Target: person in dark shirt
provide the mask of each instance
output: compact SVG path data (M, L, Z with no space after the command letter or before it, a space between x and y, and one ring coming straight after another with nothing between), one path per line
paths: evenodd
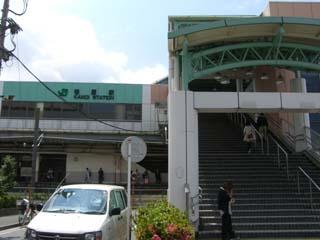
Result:
M263 113L260 113L257 119L257 126L259 133L263 136L264 140L267 136L267 133L268 123L267 119Z
M233 193L233 186L232 182L225 182L223 186L219 190L217 199L218 207L219 212L222 219L222 226L221 228L222 240L226 240L237 239L239 238L235 238L235 233L233 230L231 216L232 215L231 208L231 204L234 203L234 198L232 197Z
M99 184L102 184L104 180L104 172L102 168L101 167L98 171L98 180Z

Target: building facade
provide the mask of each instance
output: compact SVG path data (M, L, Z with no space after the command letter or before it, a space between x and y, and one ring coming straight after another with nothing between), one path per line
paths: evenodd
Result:
M105 181L110 183L122 183L126 181L127 171L127 163L121 158L120 147L121 143L129 134L143 137L149 147L149 151L145 161L150 173L155 172L156 168L160 168L165 178L167 170L166 161L153 165L149 163L153 158L153 148L158 148L166 145L164 128L167 124L166 100L167 96L167 86L159 84L150 85L86 83L63 83L49 82L45 86L37 82L18 82L6 81L0 83L0 95L2 95L0 124L1 138L1 156L11 154L16 158L18 165L18 181L29 182L31 174L32 149L35 119L34 114L36 108L40 109L38 150L36 164L36 181L41 182L47 181L48 170L53 171L54 182L60 181L65 177L68 182L84 182L85 169L89 168L93 174L92 181L96 182L98 178L98 169L103 168L105 175ZM135 166L142 173L144 169L143 164Z

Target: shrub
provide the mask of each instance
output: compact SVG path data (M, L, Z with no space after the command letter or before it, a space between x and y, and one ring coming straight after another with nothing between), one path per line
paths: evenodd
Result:
M134 219L136 223L135 235L138 240L194 240L194 231L185 214L178 209L169 204L166 200L162 200L152 203L150 203L145 207L138 208L137 213Z
M12 208L16 207L16 198L13 196L4 195L0 197L0 209L3 208Z
M6 155L2 160L2 164L0 170L0 196L5 196L8 190L12 188L15 184L16 170L16 164L15 160L12 156L8 155Z

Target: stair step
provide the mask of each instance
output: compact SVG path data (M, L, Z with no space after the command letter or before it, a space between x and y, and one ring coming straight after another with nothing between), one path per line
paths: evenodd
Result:
M274 230L267 230L269 229L261 230L242 230L236 231L237 236L241 237L241 239L246 238L270 238L274 239L285 238L290 239L301 238L308 239L312 237L319 237L320 235L320 230L317 228L313 229L302 229L278 230L280 229ZM221 239L221 234L220 230L207 230L205 231L200 231L199 234L200 239L209 238L214 238Z
M249 223L247 224L253 223L264 222L262 223L273 222L280 222L278 221L285 222L304 222L302 223L309 222L318 222L320 221L320 217L318 216L305 216L301 215L293 216L279 216L275 215L273 216L233 216L232 218L232 222L235 223ZM216 216L203 216L199 218L202 225L203 224L210 222L221 222L221 218Z

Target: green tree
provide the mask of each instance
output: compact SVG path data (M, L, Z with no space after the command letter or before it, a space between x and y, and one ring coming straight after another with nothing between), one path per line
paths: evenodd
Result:
M10 155L6 155L2 160L2 164L0 170L0 196L2 196L6 194L15 184L16 174L16 163L15 159L11 156Z

